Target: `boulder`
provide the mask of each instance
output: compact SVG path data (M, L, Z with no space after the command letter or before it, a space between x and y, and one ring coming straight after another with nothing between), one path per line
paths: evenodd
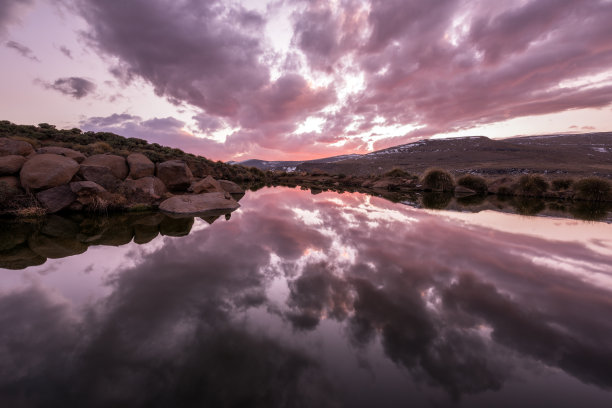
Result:
M159 228L161 234L165 236L179 237L186 236L189 234L194 223L194 217L175 218L165 217L165 219L160 223Z
M87 195L98 194L102 192L106 191L102 186L94 182L90 181L80 181L76 182L71 182L69 186L72 192L77 195Z
M155 169L155 165L148 157L143 154L139 153L132 153L127 157L127 161L129 168L129 177L132 179L139 179L145 177L154 176Z
M29 237L28 243L31 250L42 257L57 259L79 254L86 252L88 246L73 238L57 237L49 237L43 234L40 234Z
M191 184L193 177L192 172L184 161L178 160L170 160L157 164L157 177L159 177L169 190L186 190Z
M46 258L39 255L32 251L27 245L23 244L6 251L0 251L0 268L11 269L15 270L24 269L30 266L36 266L44 264L46 262Z
M17 174L21 169L26 160L26 158L22 156L18 155L7 155L5 156L0 156L0 176L5 175L10 175Z
M3 194L13 195L22 193L20 182L18 177L12 176L4 176L0 178L0 192L5 193Z
M0 138L0 156L13 155L17 155L26 156L34 152L32 145L24 141L15 140L7 138Z
M82 163L83 166L101 166L110 169L111 173L118 179L122 180L126 178L128 174L128 167L126 161L123 157L115 155L107 154L99 154L97 155L93 155L85 159Z
M74 238L78 235L79 231L79 225L74 221L68 218L57 215L49 215L44 218L44 223L40 231L47 236L53 237L68 238Z
M48 146L37 149L37 153L42 154L48 153L49 154L55 154L64 156L72 159L81 164L86 158L84 154L75 150L63 147L55 146Z
M159 235L159 229L157 225L134 225L134 237L133 241L137 244L143 244L147 243L151 241Z
M79 164L72 159L63 156L52 154L42 154L33 156L25 162L20 172L20 178L22 186L28 190L38 190L56 187L69 182L79 169Z
M171 197L160 204L160 210L171 214L183 216L190 216L199 215L210 211L225 210L230 212L240 207L240 204L231 198L226 198L225 193L213 192L194 195L184 195Z
M192 183L188 190L195 194L215 192L226 192L222 187L219 182L209 175L203 179Z
M127 179L123 184L127 197L129 203L151 203L162 198L167 192L166 186L159 178L150 176L149 177L145 177L134 180Z
M231 181L227 180L218 180L218 182L223 190L232 194L244 194L245 190L237 184Z
M105 189L110 191L114 191L118 189L121 184L121 180L114 175L109 167L103 166L82 164L79 173L82 178L87 181L93 182L101 186Z
M94 182L90 181L79 181L77 182L71 182L69 186L71 190L75 195L75 198L78 203L82 205L92 205L96 199L101 197L102 195L107 194L107 190L100 185Z
M73 193L68 185L62 185L60 186L51 188L40 192L36 194L37 200L47 209L49 213L54 213L62 210L70 206L78 197Z

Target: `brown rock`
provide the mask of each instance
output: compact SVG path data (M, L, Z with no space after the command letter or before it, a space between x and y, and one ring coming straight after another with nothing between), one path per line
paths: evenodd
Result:
M87 194L88 195L94 194L98 194L106 190L100 185L94 182L90 181L81 181L77 182L71 182L69 186L71 190L74 194L81 195Z
M36 194L37 200L47 209L49 213L54 213L62 210L68 207L76 200L77 196L73 193L68 185L63 185L51 188L40 192Z
M121 180L114 175L109 167L103 166L82 164L79 173L82 178L87 181L93 182L103 187L107 190L111 191L115 191L121 184Z
M28 190L36 190L52 188L69 182L79 169L79 164L75 161L69 158L63 156L52 154L41 154L33 156L25 162L20 172L20 178L22 186Z
M107 154L100 154L96 155L93 155L85 159L82 163L83 166L97 166L108 167L115 178L122 180L126 178L128 174L128 167L126 161L123 157L115 155Z
M155 169L155 165L148 157L143 154L139 153L131 153L127 158L127 162L129 166L129 177L133 179L139 179L145 177L154 176Z
M18 194L22 192L20 182L18 177L12 176L4 176L0 178L0 189L7 192L11 195Z
M184 161L178 160L170 160L168 161L157 164L157 177L159 177L169 190L185 190L190 186L193 178L192 172Z
M160 233L165 236L169 236L176 237L186 236L189 234L194 223L194 217L174 218L167 217L160 223L159 227Z
M33 146L26 142L7 138L0 138L0 156L13 155L17 155L26 156L34 152Z
M209 175L203 179L192 183L188 190L195 194L215 192L226 192L221 186L219 182Z
M231 212L241 206L235 200L226 198L225 193L213 192L194 195L184 195L171 197L160 204L160 210L174 215L187 216L200 215L209 211L224 210Z
M127 179L123 184L128 198L128 202L135 203L151 203L162 198L167 191L165 184L157 177L144 177L136 180Z
M72 149L56 146L47 146L37 150L37 153L42 154L48 153L49 154L55 154L64 156L72 159L81 164L86 158L86 156L80 152Z
M11 175L16 174L19 172L26 160L26 158L22 156L18 155L8 155L4 156L0 156L0 175Z
M31 236L28 242L30 249L40 256L53 259L62 258L86 252L88 246L72 238L49 237L42 234Z
M46 262L46 258L39 255L34 252L26 245L21 245L6 251L0 251L0 268L11 269L15 270L24 269L30 266L35 266L44 264Z
M134 237L133 241L138 244L143 244L147 243L151 241L159 235L159 229L157 225L134 225Z
M244 194L245 190L237 184L231 181L227 180L218 180L218 182L223 190L224 190L232 194Z

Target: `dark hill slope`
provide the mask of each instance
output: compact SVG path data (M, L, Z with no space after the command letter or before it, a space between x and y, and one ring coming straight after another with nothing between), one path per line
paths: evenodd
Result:
M413 143L388 148L350 159L331 163L301 163L296 170L312 171L319 170L334 174L361 175L379 175L397 167L412 173L421 173L428 168L440 167L458 174L470 172L486 175L515 174L527 172L579 176L597 176L612 177L612 132L603 133L564 135L551 135L494 140L484 137L474 137L424 140Z

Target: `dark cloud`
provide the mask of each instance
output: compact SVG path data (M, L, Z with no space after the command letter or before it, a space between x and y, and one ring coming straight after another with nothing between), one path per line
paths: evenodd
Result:
M0 37L7 33L7 26L13 23L18 20L20 14L25 10L31 6L35 2L32 0L2 0L0 3Z
M9 48L13 49L23 56L24 57L30 59L34 61L40 61L30 48L18 42L14 41L8 41L5 45Z
M95 91L96 87L94 83L87 79L79 77L68 77L64 78L60 78L51 83L45 83L46 88L55 90L61 93L72 97L76 99L80 99L89 95Z
M72 51L68 48L65 46L60 46L59 50L67 57L70 59L73 59Z

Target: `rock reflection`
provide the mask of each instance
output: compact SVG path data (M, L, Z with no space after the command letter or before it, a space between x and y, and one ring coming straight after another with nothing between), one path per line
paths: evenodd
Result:
M117 220L51 217L41 224L14 224L2 242L2 265L24 266L58 255L82 251L89 245L119 245L126 242L147 243L160 233L183 238L163 241L163 246L135 248L136 264L117 271L109 282L111 293L81 309L42 284L0 293L0 325L9 329L0 339L0 351L7 362L0 374L0 403L4 406L218 406L351 406L329 367L348 365L342 359L327 361L302 340L311 333L324 333L324 321L341 325L345 347L361 358L379 344L386 358L410 376L403 380L439 390L455 402L489 391L502 391L519 371L531 370L534 377L551 367L579 381L563 383L564 390L580 382L607 392L612 386L612 284L609 242L599 240L597 250L587 243L559 241L461 223L436 215L362 195L317 194L286 189L267 189L245 197L246 202L230 221L192 230L193 220L174 220L157 214L129 215ZM265 326L249 312L254 311L281 322L283 335L265 334ZM526 401L514 387L512 401ZM271 290L281 280L287 292Z

